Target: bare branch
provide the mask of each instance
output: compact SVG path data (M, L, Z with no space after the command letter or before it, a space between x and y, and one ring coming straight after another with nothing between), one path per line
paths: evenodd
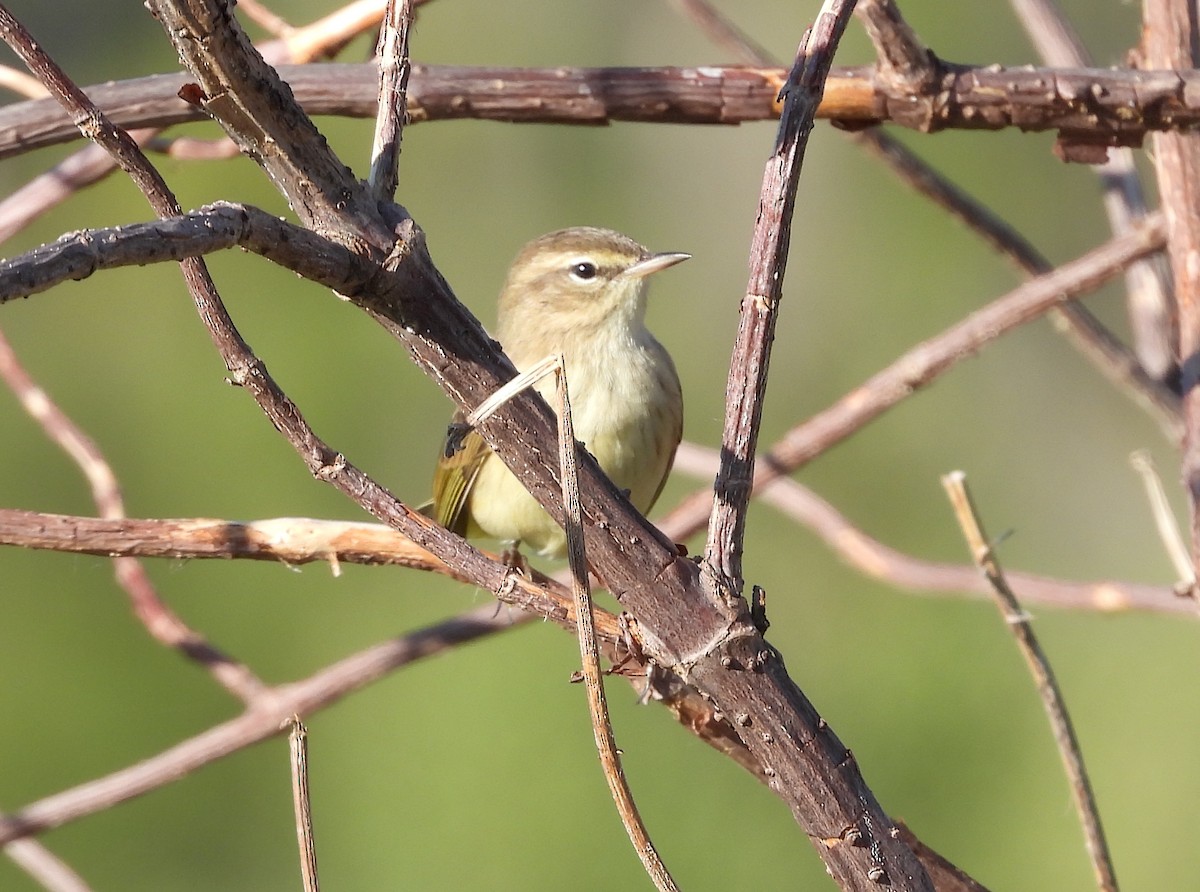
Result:
M1141 478L1158 534L1178 578L1176 593L1193 595L1191 602L1195 606L1194 594L1197 580L1187 547L1180 532L1160 478L1148 451L1140 450L1131 455L1131 465Z
M757 488L782 475L790 473L854 433L877 416L890 409L995 338L1045 312L1053 306L1091 290L1119 274L1132 261L1162 248L1166 234L1161 216L1151 214L1144 227L1110 241L1073 262L1022 285L929 340L919 344L830 407L795 427L760 458L754 470L753 487ZM675 538L683 538L702 528L711 505L701 492L683 501L663 523Z
M1126 273L1127 303L1135 351L1145 372L1152 378L1163 381L1174 375L1177 368L1170 273L1165 258L1148 258L1131 266ZM1028 35L1045 62L1058 67L1077 68L1091 65L1091 60L1081 40L1052 0L1010 0ZM1147 214L1146 202L1130 148L1111 148L1108 153L1108 161L1094 168L1101 181L1106 211L1114 234L1122 234Z
M470 613L427 629L375 645L333 664L303 680L269 689L271 695L262 698L240 716L218 725L141 762L38 801L13 814L0 817L0 845L50 829L129 800L174 781L220 758L281 733L294 715L306 716L373 682L400 667L491 632L508 621L497 617L493 605L486 605Z
M1168 255L1172 268L1179 333L1178 354L1180 358L1185 427L1181 472L1188 492L1193 565L1200 566L1200 382L1200 266L1195 259L1200 256L1200 218L1195 209L1200 206L1200 134L1166 133L1155 136L1153 157L1158 178L1158 188L1167 224ZM1194 67L1198 64L1194 41L1200 22L1200 12L1190 0L1145 0L1143 7L1143 54L1146 64Z
M316 234L253 207L219 201L197 211L160 220L100 230L85 230L65 235L56 241L0 263L0 304L13 299L39 293L67 280L82 280L100 270L167 261L180 261L237 246L265 257L313 281L344 293L360 292L373 273L373 268L347 249Z
M103 149L89 144L43 174L30 181L0 202L0 243L77 191L102 179L116 169L116 165ZM383 14L386 0L359 0L309 25L288 29L279 40L269 41L261 47L264 58L273 63L304 63L333 53L362 31L376 27ZM156 128L133 129L130 134L140 145L151 145L160 131ZM225 153L237 154L237 147L225 137L217 142L220 147L204 157L226 157ZM44 93L44 89L36 80L30 79ZM176 150L172 156L179 157L185 153ZM179 143L195 145L189 140L182 139Z
M872 68L845 68L832 70L817 116L853 130L891 122L929 133L953 129L993 131L1015 127L1027 132L1065 131L1109 145L1138 145L1147 133L1190 128L1200 124L1200 70L1054 69L954 66L942 74L934 101L907 93L889 94ZM407 95L410 122L459 119L598 125L619 121L730 125L778 118L775 97L788 72L782 69L721 66L633 68L521 68L413 65ZM279 73L308 114L374 118L377 109L378 73L373 64L279 65ZM206 119L204 111L181 100L177 93L190 80L186 75L166 74L88 87L87 92L115 122L127 128L158 127ZM0 109L0 159L78 138L70 119L45 100L15 103Z
M722 443L722 465L714 484L714 501L704 557L708 584L717 596L739 596L743 585L741 561L746 510L749 503L767 374L790 242L792 213L808 140L835 51L852 12L855 3L824 2L813 27L803 37L785 87L780 91L784 107L774 149L765 166L750 253L750 277L740 308L740 319L726 386L726 407Z
M755 489L755 496L813 532L839 558L859 572L887 584L917 594L928 594L988 596L992 591L973 566L928 561L898 551L869 536L819 495L788 476L777 477ZM1166 587L1111 580L1079 582L1010 571L1007 576L1027 602L1069 609L1108 613L1134 610L1175 615L1194 615L1194 603ZM674 470L710 480L720 465L717 451L684 441L677 452ZM662 525L667 532L684 534L669 518Z
M1065 700L1047 658L1032 629L1030 616L1022 609L1015 594L1009 586L990 542L985 535L962 472L953 472L942 479L972 557L992 587L996 606L1011 631L1032 674L1068 776L1084 830L1088 851L1099 887L1104 892L1116 892L1118 886L1095 800L1076 735L1066 707Z
M380 34L376 55L379 72L379 87L378 108L368 183L373 194L380 199L391 200L395 197L401 137L407 114L406 92L411 66L408 46L409 32L413 16L411 0L389 0L386 16Z
M580 648L582 673L596 745L603 771L625 830L646 872L659 892L677 892L677 886L654 846L638 810L623 770L611 723L594 625L594 606L590 590L577 467L578 444L575 438L564 357L560 353L555 359L557 414L559 421L559 453L569 561L577 623L577 638Z
M215 680L247 704L264 691L264 685L247 666L221 651L190 627L163 602L145 570L135 558L115 557L113 563L115 579L128 596L135 615L153 638L206 668ZM90 485L93 500L102 516L110 520L119 520L125 516L124 502L116 476L96 443L82 431L34 381L21 364L6 337L0 332L0 376L16 396L27 413L40 425L46 436L74 461Z
M872 130L856 134L854 138L884 160L906 183L950 213L1030 276L1043 275L1053 271L1053 265L1020 234L986 207L934 170L901 143L881 131ZM1148 373L1136 356L1083 305L1071 302L1050 309L1049 313L1055 324L1093 365L1100 372L1156 420L1170 441L1177 442L1182 435L1181 402L1177 393L1160 379ZM1161 257L1151 257L1133 262L1126 271L1127 281L1131 270L1140 265L1161 262ZM1128 232L1130 227L1122 226L1120 232Z
M257 0L239 0L239 7L246 17L273 36L277 38L284 38L295 29L284 19L276 14Z
M293 716L288 723L290 730L288 735L294 809L299 850L302 881L305 892L319 892L319 881L312 818L312 811L308 775L308 760L307 729L298 716Z
M39 99L47 96L48 92L40 81L26 73L7 65L0 65L0 87L17 93L31 99Z
M33 839L16 839L4 845L4 853L44 888L50 892L92 892L91 887L70 867L55 855L40 842Z
M715 44L731 52L742 62L749 65L778 67L777 63L773 63L768 51L752 39L706 0L669 0L684 15L698 24Z
M847 889L873 889L883 877L899 889L927 889L919 863L894 833L848 752L789 677L777 653L767 646L741 605L712 600L699 584L699 571L633 509L586 454L580 466L588 551L597 574L640 621L647 655L701 688L717 708L744 716L740 732L750 752L766 765L772 787L814 839L830 871ZM379 264L379 276L354 300L408 347L414 359L462 406L471 407L513 372L476 322L455 300L428 257L420 231L403 209L376 203L333 156L270 69L261 63L231 17L228 4L217 0L150 1L199 85L187 91L218 117L243 148L258 158L308 226ZM438 553L499 586L493 566L467 545L420 519L318 439L235 332L199 262L184 260L194 295L235 382L247 387L277 428L286 434L315 475L334 483L355 500ZM562 518L561 499L554 495L554 472L542 458L552 443L551 413L541 400L523 396L479 428L485 439L558 521ZM828 828L846 828L844 836L823 837Z
M0 36L17 54L54 98L43 102L56 102L69 111L72 124L86 137L103 145L144 194L155 196L152 202L161 216L179 213L179 207L162 177L148 162L128 133L113 124L66 75L41 48L27 31L6 8L0 5Z
M578 477L578 445L574 432L564 356L559 353L544 358L512 379L466 416L465 424L473 428L484 422L519 393L533 386L549 374L555 374L556 413L558 420L558 450L569 570L582 668L580 676L585 685L592 727L601 765L623 825L644 868L660 892L670 892L677 888L656 850L644 825L621 766L605 694L595 624L596 609L591 596Z

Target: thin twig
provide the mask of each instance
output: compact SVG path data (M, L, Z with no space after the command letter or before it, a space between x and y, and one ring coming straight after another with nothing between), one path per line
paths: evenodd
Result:
M899 141L877 129L854 134L854 140L870 150L907 184L948 212L1030 276L1046 275L1055 266L1039 252L1017 231L987 207L936 171ZM1182 435L1181 402L1178 393L1157 377L1148 373L1142 362L1085 307L1079 304L1069 303L1049 310L1051 319L1096 369L1156 420L1169 440L1174 444ZM1158 263L1163 258L1146 258L1135 262L1126 269L1127 281L1131 269L1147 262ZM1113 227L1120 234L1128 232L1131 226Z
M48 92L41 82L24 72L7 65L0 65L0 87L17 93L27 98L34 99L46 97Z
M1054 267L1018 233L983 204L955 185L880 127L853 132L853 139L883 159L902 180L955 216L1032 276L1048 273ZM1051 311L1052 318L1096 368L1157 420L1173 443L1182 436L1179 395L1161 381L1167 367L1151 362L1151 375L1135 355L1083 306L1069 304ZM917 93L931 85L933 58L890 0L874 0L859 4L855 14L862 19L875 46L882 78ZM705 28L712 38L750 64L769 66L779 63L703 0L676 0ZM1136 262L1126 273L1132 301L1146 308L1161 304L1161 283L1153 270L1163 268L1160 257ZM1128 230L1131 221L1145 217L1145 207L1137 202L1136 176L1120 179L1121 189L1105 188L1110 205L1118 193L1141 212L1125 214L1123 226L1113 228L1118 234ZM1149 326L1144 320L1154 317L1150 308L1133 315L1135 328ZM1114 160L1129 156L1129 149L1115 150ZM1109 163L1115 173L1120 167L1115 160ZM1138 352L1144 358L1148 348Z
M49 892L92 892L91 887L75 871L37 840L31 839L16 839L4 845L4 853L36 881Z
M545 358L513 378L466 416L465 424L472 427L484 422L513 397L551 373L556 375L556 386L561 494L564 504L564 523L582 671L593 730L602 768L620 818L643 866L660 892L678 889L655 848L644 825L623 772L611 724L604 689L595 625L595 616L589 581L579 491L576 443L572 421L564 357L558 353Z
M1159 536L1178 577L1178 593L1192 593L1196 583L1196 576L1184 541L1173 513L1160 478L1148 451L1138 450L1131 455L1131 464L1142 480Z
M238 5L240 10L246 17L265 30L275 38L285 38L296 28L257 0L239 0Z
M295 820L298 843L302 881L305 892L319 892L319 882L315 844L312 821L312 812L309 782L307 729L298 715L292 715L288 721L289 730L289 750Z
M918 594L990 596L991 590L972 565L932 562L898 551L869 536L823 498L794 479L783 475L755 489L754 495L815 534L839 558L860 573L894 587ZM1191 601L1180 598L1168 587L1109 580L1090 582L1065 580L1012 571L1007 574L1013 585L1021 590L1026 601L1061 608L1109 613L1136 610L1175 615L1196 613ZM710 480L719 466L718 451L686 441L680 444L672 470ZM669 520L662 527L673 536L677 532Z
M791 471L859 429L867 421L900 402L957 363L1001 335L1044 314L1053 307L1097 288L1122 272L1133 261L1162 249L1165 231L1162 215L1152 214L1144 226L1110 240L1082 256L1021 285L914 348L833 405L790 431L770 454L771 464Z
M1013 634L1017 644L1030 669L1050 722L1053 735L1065 767L1083 827L1088 851L1099 887L1104 892L1116 892L1118 887L1100 818L1077 738L1061 691L1048 661L1032 629L1029 615L1023 610L1004 576L992 546L983 531L980 519L967 487L965 474L957 471L941 478L973 559L992 587L996 605Z
M795 470L862 429L870 421L889 410L994 339L1048 311L1054 305L1079 296L1115 277L1132 261L1162 248L1166 238L1162 214L1151 214L1143 227L1113 239L1053 272L1027 282L930 339L918 345L826 409L792 428L755 465L753 481L754 489ZM711 508L711 499L701 492L684 499L662 523L677 541L703 529Z
M735 25L731 20L705 0L670 0L671 4L702 28L713 42L731 52L741 61L747 64L761 66L776 65L768 51Z
M368 183L373 195L379 199L393 200L397 188L398 168L401 140L407 113L407 86L410 70L408 41L412 18L412 0L389 0L376 51L376 61L379 67L379 89L378 106Z
M984 205L951 182L904 145L879 127L854 132L852 138L882 159L902 180L955 216L1031 276L1049 272L1054 267L1015 230ZM1083 306L1071 304L1051 310L1052 317L1096 368L1157 419L1172 443L1182 436L1179 395L1161 382L1161 375L1150 375L1136 356ZM929 86L932 58L891 1L876 0L858 4L855 15L864 20L885 76L916 92ZM674 0L706 29L711 38L749 64L767 67L779 63L704 0ZM1153 302L1153 292L1133 288L1133 272L1161 265L1161 258L1152 258L1135 263L1127 273L1132 294L1146 294L1145 300ZM1144 206L1136 219L1146 215Z
M272 687L267 695L237 717L217 725L138 763L41 799L12 814L0 816L0 845L54 828L137 797L175 781L200 768L251 745L279 734L293 715L308 716L404 666L508 626L508 620L490 603L451 620L374 645L328 666L299 681Z
M118 167L107 152L97 145L88 145L69 156L46 172L34 178L0 201L0 242L4 241L77 192L107 177ZM266 42L260 49L265 58L274 64L307 62L333 54L358 34L377 26L383 14L386 0L359 0L309 25L291 28L278 19L285 29L278 39ZM149 145L158 138L159 127L130 129L130 136L141 145ZM239 152L227 137L216 141L219 147L205 157L229 157ZM44 95L46 91L36 79L21 75ZM186 157L184 148L172 157ZM244 12L249 12L248 3L239 5ZM185 138L181 141L184 146L192 144Z
M604 774L624 827L644 868L660 892L674 892L678 888L654 846L635 803L621 764L608 710L593 617L594 606L592 601L585 548L576 461L578 445L574 434L564 357L560 353L555 367L561 477L565 514L569 562L576 608L577 632L582 664L582 675L587 695L594 736Z
M774 149L764 171L756 222L751 244L749 283L741 305L740 320L726 387L726 413L722 439L724 459L716 479L704 563L714 593L739 593L742 583L741 559L746 511L749 502L769 361L790 242L791 218L804 155L836 47L853 11L853 0L825 0L814 23L802 40L782 95L784 106Z
M245 703L250 703L265 690L265 685L247 666L221 651L190 627L162 600L141 563L131 557L113 557L115 579L129 597L135 615L153 638L206 668L216 681ZM37 422L48 439L64 451L78 467L90 486L93 500L101 516L109 520L125 518L124 502L116 476L96 443L82 431L36 383L22 365L4 334L0 331L0 377L14 394L28 414Z
M179 262L201 318L230 373L230 381L247 389L276 428L284 433L315 477L327 480L377 515L447 560L471 569L475 583L495 592L504 588L507 571L459 539L412 511L321 440L250 349L231 319L201 258L187 256ZM160 176L126 132L116 128L42 50L6 9L0 6L0 31L79 123L82 130L111 153L144 193L160 217L179 217L179 204ZM307 142L307 152L286 152L281 139L269 139L271 156L281 177L297 172L307 157L315 165L303 181L310 184L323 176L345 181L345 171L324 141ZM305 213L329 207L341 200L330 194L317 196L307 193L311 202ZM373 235L381 235L382 220L362 221ZM312 124L292 121L292 126L310 134ZM249 72L239 69L239 77L250 77ZM259 58L260 71L270 71Z

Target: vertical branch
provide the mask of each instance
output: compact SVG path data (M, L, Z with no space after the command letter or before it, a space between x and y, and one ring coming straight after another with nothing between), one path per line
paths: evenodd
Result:
M1134 350L1142 369L1157 381L1167 380L1176 370L1169 271L1163 258L1148 258L1132 265L1126 272L1127 304ZM1052 0L1010 0L1035 48L1047 64L1062 68L1089 68L1093 62L1077 34ZM1147 207L1131 149L1124 147L1109 147L1107 162L1092 168L1100 178L1106 210L1113 234L1123 234L1146 217Z
M643 866L660 892L677 892L677 886L655 849L635 804L622 767L612 728L605 694L594 621L594 608L589 584L576 460L578 448L574 434L564 357L560 354L555 357L560 473L570 565L583 677L595 739L602 767L621 820Z
M394 197L398 183L398 163L402 133L407 111L406 93L410 70L408 40L412 17L412 0L389 0L377 48L376 59L380 74L378 105L368 185L375 197L382 200L390 200Z
M477 427L505 403L553 371L556 377L560 485L564 508L564 522L582 670L594 736L602 768L623 825L645 869L660 892L676 892L677 887L655 849L635 804L621 765L605 696L595 624L594 607L589 584L577 463L577 451L563 354L555 354L547 357L505 383L465 417L466 427Z
M304 892L319 892L319 883L312 816L308 769L307 729L297 715L290 717L289 748L295 819L299 849L302 880Z
M1158 179L1158 188L1167 222L1168 251L1173 274L1179 329L1179 349L1185 425L1182 473L1189 499L1192 559L1194 566L1200 559L1200 385L1200 210L1200 134L1160 133L1154 135L1154 161ZM1196 68L1197 10L1192 0L1145 0L1143 11L1143 63L1151 67L1175 69Z
M1116 892L1118 886L1095 800L1078 741L1060 688L1048 660L1033 631L1029 614L1024 611L1006 580L990 543L986 537L966 484L966 475L959 471L943 477L942 481L963 532L973 559L990 584L996 605L1012 633L1033 677L1044 706L1070 782L1074 799L1084 828L1086 844L1098 885L1102 892Z
M751 270L746 294L742 300L740 321L727 384L721 470L717 476L705 556L707 570L736 591L741 587L741 559L746 510L751 492L756 447L767 380L768 367L790 240L790 227L801 166L833 54L853 10L854 0L826 0L813 26L804 35L782 96L785 100L774 151L766 164L750 258Z

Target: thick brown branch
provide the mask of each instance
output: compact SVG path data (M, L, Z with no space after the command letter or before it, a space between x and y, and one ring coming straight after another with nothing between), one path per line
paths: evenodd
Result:
M1053 69L955 66L942 71L931 97L887 90L873 68L843 68L832 71L818 116L853 129L890 122L928 132L954 129L985 130L1063 131L1106 144L1139 145L1147 132L1186 129L1200 125L1200 72L1163 70ZM784 69L717 66L682 68L557 68L549 69L413 65L407 90L410 122L468 118L529 123L607 124L614 121L727 124L776 119L780 110L774 99L787 73ZM373 64L280 65L280 73L308 114L371 118L376 112L378 77ZM125 127L158 127L205 119L204 111L177 96L189 79L185 74L166 74L89 87L87 93L115 122ZM78 130L49 99L14 103L0 110L0 158L78 138Z
M0 303L45 291L63 281L84 279L100 270L196 257L237 246L261 255L313 281L341 292L358 291L371 278L375 269L349 250L309 231L253 207L219 202L185 215L108 229L73 232L25 254L0 262Z

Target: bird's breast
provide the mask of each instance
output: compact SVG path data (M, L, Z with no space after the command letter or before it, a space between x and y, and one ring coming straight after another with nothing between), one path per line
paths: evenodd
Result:
M565 354L573 423L577 440L582 442L617 486L630 492L631 501L643 512L649 509L669 468L682 431L682 397L676 370L665 349L647 333L646 338L606 349L577 350ZM553 381L547 381L541 389L553 406Z

